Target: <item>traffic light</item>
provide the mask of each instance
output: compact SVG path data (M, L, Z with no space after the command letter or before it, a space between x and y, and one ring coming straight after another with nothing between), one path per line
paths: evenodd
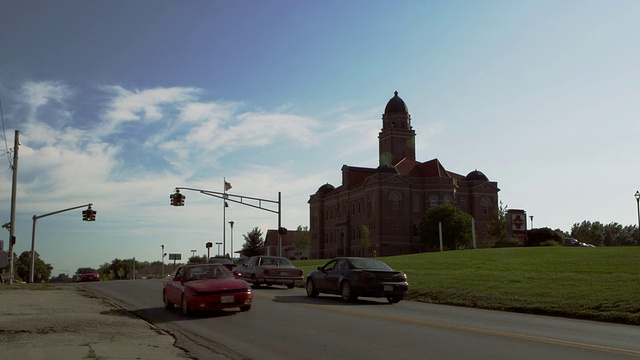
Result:
M179 193L179 189L178 191L177 189L175 193L170 195L171 202L169 203L173 206L184 206L185 197L184 195Z
M93 211L90 206L87 210L83 210L82 212L83 216L83 221L95 221L96 213L96 211Z

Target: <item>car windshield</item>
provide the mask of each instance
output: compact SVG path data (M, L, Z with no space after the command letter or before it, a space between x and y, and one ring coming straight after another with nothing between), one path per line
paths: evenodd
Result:
M77 270L78 275L79 274L83 274L96 273L97 271L95 269L91 268L81 268Z
M353 267L357 269L362 269L383 270L393 270L389 266L382 261L368 258L359 258L357 259L351 259L350 261Z
M286 258L274 257L266 257L261 259L261 265L286 266L293 266L291 262Z
M214 279L221 278L232 278L233 274L223 266L216 264L212 265L191 267L187 267L185 273L185 280L189 281L190 280Z
M233 262L230 259L226 258L221 258L213 257L208 260L208 263L219 263L228 264Z

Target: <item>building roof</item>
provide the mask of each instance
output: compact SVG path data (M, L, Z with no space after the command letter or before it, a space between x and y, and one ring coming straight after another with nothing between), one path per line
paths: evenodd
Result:
M408 109L404 101L398 96L398 92L396 90L394 93L394 97L390 99L385 108L385 114L397 113L408 114Z

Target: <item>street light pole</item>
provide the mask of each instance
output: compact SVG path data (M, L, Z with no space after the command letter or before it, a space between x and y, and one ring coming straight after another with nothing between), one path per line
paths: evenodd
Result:
M638 220L638 225L639 243L637 244L640 244L640 191L636 191L635 196L637 202Z
M161 260L162 264L161 268L162 273L161 278L164 278L164 260L165 254L164 249L164 245L161 245Z
M531 229L533 229L533 227L534 221L533 223L534 216L532 215L528 216L530 217L531 223Z
M195 257L195 252L196 254L197 250L192 250L194 249L191 250L192 254L192 258Z
M220 253L220 245L222 245L222 242L216 242L217 248L217 254L219 257Z
M234 259L233 246L233 233L234 221L229 221L231 231L230 248L230 255L231 259Z

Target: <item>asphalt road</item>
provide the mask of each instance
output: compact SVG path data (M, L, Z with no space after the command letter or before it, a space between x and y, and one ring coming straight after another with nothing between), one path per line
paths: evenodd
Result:
M185 348L200 359L355 359L500 359L640 359L640 327L561 318L491 311L405 301L391 305L384 299L363 298L353 304L344 303L335 296L307 297L303 289L279 287L254 289L254 304L249 312L228 311L223 314L206 314L194 317L183 317L176 311L165 311L162 306L161 294L162 280L135 280L91 283L85 285L176 336L178 346Z

